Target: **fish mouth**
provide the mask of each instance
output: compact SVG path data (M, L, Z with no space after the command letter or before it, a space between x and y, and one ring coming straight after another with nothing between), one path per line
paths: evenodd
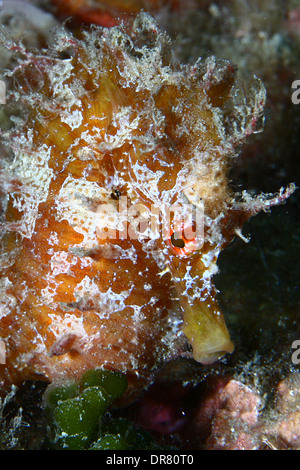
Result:
M198 362L207 365L214 363L225 355L234 351L234 345L231 339L222 313L217 308L217 303L210 299L210 301L198 301L196 305L190 306L185 305L183 316L184 323L183 326L183 332L191 345L193 352L193 358Z
M226 354L234 352L234 346L232 341L223 316L216 298L217 292L212 283L208 282L208 278L204 276L202 263L198 258L185 262L173 256L169 263L169 267L182 311L183 321L182 330L193 350L193 358L198 362L205 364L211 364L215 362ZM216 272L215 265L213 262L210 268L211 276Z
M210 353L209 351L202 352L193 350L193 356L196 361L204 365L208 365L212 364L216 362L227 354L233 352L234 350L234 346L231 340L229 339L225 344L219 347L216 344L216 347L211 349Z

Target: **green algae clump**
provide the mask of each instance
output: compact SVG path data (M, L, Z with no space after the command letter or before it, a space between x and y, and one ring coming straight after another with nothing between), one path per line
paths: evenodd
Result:
M51 423L51 439L55 447L73 450L79 450L88 448L94 437L98 437L99 427L102 417L107 411L109 406L126 391L127 383L125 376L117 372L112 372L100 369L96 369L85 372L79 381L57 386L50 385L45 395L45 399L49 414L49 419Z

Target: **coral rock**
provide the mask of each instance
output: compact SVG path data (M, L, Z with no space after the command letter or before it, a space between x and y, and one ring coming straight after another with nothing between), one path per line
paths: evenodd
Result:
M230 380L220 393L218 399L218 408L215 413L212 423L211 435L207 441L207 449L238 450L249 450L256 449L258 445L256 437L255 427L258 421L258 414L261 403L260 397L251 389L242 383L236 380Z

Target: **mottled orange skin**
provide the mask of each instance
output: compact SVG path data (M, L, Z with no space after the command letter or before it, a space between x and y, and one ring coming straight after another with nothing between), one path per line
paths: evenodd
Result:
M13 73L19 87L32 92L29 97L23 97L27 114L23 124L8 135L18 163L3 168L2 193L8 193L4 206L5 218L2 236L2 251L5 261L1 270L3 310L0 319L0 335L7 348L6 364L0 366L0 375L3 385L29 379L56 381L80 376L85 370L100 366L125 372L129 380L129 394L150 381L156 368L163 362L186 352L190 342L195 360L210 363L234 348L215 297L216 293L211 279L215 272L218 255L246 220L264 206L236 203L228 184L227 175L234 149L250 132L247 128L243 135L230 135L226 141L216 118L224 110L226 115L236 116L230 92L235 82L235 71L230 63L210 69L206 66L182 67L171 62L168 38L161 34L148 16L141 15L128 34L117 29L93 31L87 38L87 45L62 32L60 49L34 61L27 58ZM206 219L203 245L184 254L170 242L170 236L160 236L149 244L142 240L120 239L120 229L115 240L103 240L86 220L92 220L103 203L118 207L120 196L126 196L129 203L138 203L150 210L154 203L175 204L183 195L193 206L204 200ZM25 162L29 155L37 169L28 176ZM51 72L57 64L64 68L59 79ZM60 50L71 57L60 59ZM34 220L31 231L29 221Z
M31 117L36 143L40 142L53 148L53 156L48 165L56 172L50 186L47 202L40 204L35 229L29 240L13 232L6 234L3 243L4 251L10 252L12 248L18 247L18 256L11 268L2 273L9 278L13 287L6 292L17 299L17 304L10 314L1 321L1 336L6 337L8 332L14 331L13 336L9 333L7 364L1 367L6 379L13 383L22 379L68 377L81 374L85 370L104 364L109 368L125 370L135 378L137 371L147 366L147 376L155 364L156 358L147 352L161 339L161 330L168 329L167 312L173 303L165 295L166 290L172 290L170 277L160 280L156 263L139 256L140 243L129 240L118 241L118 245L125 250L135 244L139 261L136 265L129 259L103 259L100 251L94 250L89 257L91 264L82 268L82 259L69 253L69 249L82 241L82 237L66 221L56 221L55 199L67 176L81 177L84 171L86 180L105 186L108 177L123 169L123 165L117 165L121 155L127 152L135 160L139 155L132 152L133 144L109 154L103 155L96 160L76 161L66 164L65 152L75 139L89 126L98 125L99 115L106 117L103 123L109 127L113 109L130 102L133 98L130 93L123 95L107 77L105 83L110 100L103 106L99 105L104 96L102 90L89 93L86 108L83 102L84 124L71 133L69 127L61 122L59 117L49 118L41 125L35 121L35 114ZM88 275L104 293L110 286L115 293L135 287L125 302L129 304L121 312L111 313L107 321L99 320L92 310L97 309L97 299L94 306L92 300L77 308L73 290ZM82 318L87 337L96 335L96 339L86 355L83 350L86 340L67 333L58 342L50 328L51 322L49 317L52 313L64 317L69 310L75 317ZM52 306L41 302L41 291L48 286L47 276L51 270L51 260L53 252L68 252L66 262L71 264L68 273L58 274L50 285L55 289ZM27 362L17 366L21 354L30 351L37 337L41 337L46 350L32 356ZM132 323L132 304L142 306L142 312L145 318L137 328ZM7 220L16 223L20 215L9 203L6 214ZM136 353L138 348L138 366L131 365L131 355ZM142 288L147 281L153 288L147 292ZM30 291L23 301L24 284ZM55 243L50 239L53 233L58 235ZM97 334L102 328L101 339L97 339ZM157 299L152 303L153 291ZM124 194L126 188L117 188ZM33 111L42 113L43 108ZM91 203L96 211L96 203ZM97 117L93 123L94 112Z

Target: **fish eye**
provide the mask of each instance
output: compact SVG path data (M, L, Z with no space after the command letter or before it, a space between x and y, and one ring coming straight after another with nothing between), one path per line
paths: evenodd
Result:
M173 232L171 236L171 243L174 247L179 248L183 248L185 247L185 243L184 239L180 236L179 232Z
M171 228L167 237L166 242L172 253L182 258L191 257L189 256L197 255L203 244L203 239L196 229L196 225L193 221L191 224L177 224Z
M112 193L110 195L111 198L115 200L118 200L120 198L121 194L121 193L118 189L114 189Z
M179 231L172 231L169 236L168 243L173 253L180 257L187 257L191 255L196 252L197 252L198 246L196 238L190 240L185 237L184 234Z

